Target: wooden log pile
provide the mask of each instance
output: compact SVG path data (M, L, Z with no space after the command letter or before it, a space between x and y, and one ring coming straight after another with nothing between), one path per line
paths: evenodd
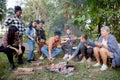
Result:
M37 71L42 69L41 65L44 63L41 62L32 62L31 66L33 67L25 67L27 68L23 67L25 68L19 67L14 71L12 72L16 75L22 75L33 74Z

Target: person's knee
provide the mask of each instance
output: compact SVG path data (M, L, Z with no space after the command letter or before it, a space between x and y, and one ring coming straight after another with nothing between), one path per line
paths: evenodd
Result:
M102 49L101 47L100 52L101 57L105 57L106 55L106 51L103 47Z
M93 51L99 51L99 49L100 48L97 47L93 48Z
M97 47L93 48L93 50L94 54L98 54L100 50L98 47Z
M105 49L104 48L100 48L100 53L104 53L105 51Z

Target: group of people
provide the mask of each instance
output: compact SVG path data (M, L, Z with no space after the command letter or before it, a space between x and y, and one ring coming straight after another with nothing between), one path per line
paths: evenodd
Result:
M37 44L37 48L38 56L39 59L44 59L43 54L48 60L53 61L56 57L57 55L61 53L62 50L64 54L64 55L63 59L69 61L75 57L76 56L78 56L80 61L82 63L86 61L89 62L92 60L93 56L94 56L97 62L97 63L92 66L96 67L101 65L100 59L102 59L102 63L103 63L100 69L102 71L107 70L108 66L107 65L107 58L112 58L112 65L113 67L118 66L120 66L120 49L118 45L118 43L115 37L111 34L110 35L110 30L108 26L103 26L101 29L101 35L98 40L98 41L93 42L91 39L90 40L86 34L82 34L80 38L80 42L75 51L73 49L74 44L76 43L77 37L72 34L72 30L69 28L66 29L66 34L63 36L61 36L61 31L57 30L54 32L54 36L50 38L46 41L46 34L44 29L43 28L44 21L40 20L35 20L30 22L29 27L25 28L27 29L25 30L23 21L20 18L22 11L21 7L19 6L15 6L15 16L13 17L7 18L4 25L8 26L9 27L7 32L4 35L2 39L2 45L0 45L0 52L2 52L6 53L7 56L10 64L10 68L8 69L12 70L16 67L15 66L13 59L13 55L16 54L18 58L17 61L18 64L22 64L24 63L22 57L24 53L25 49L26 48L22 45L23 41L22 40L24 31L26 33L27 41L29 49L29 52L27 58L27 62L31 63L31 61L35 61L35 53L34 55L35 44Z
M101 29L101 35L98 40L98 41L93 42L92 40L88 39L87 35L83 34L82 36L81 34L81 39L79 40L81 40L77 48L73 53L72 56L67 59L69 61L75 57L77 55L79 55L79 57L81 61L82 62L86 62L84 61L90 62L92 58L92 56L94 56L97 62L97 63L93 65L95 67L101 66L101 68L99 69L102 71L107 70L108 68L107 64L107 60L108 58L112 58L112 65L113 67L120 66L120 46L118 46L118 43L115 37L111 34L110 35L110 30L108 26L103 26ZM102 60L102 67L101 65L101 62L100 61Z

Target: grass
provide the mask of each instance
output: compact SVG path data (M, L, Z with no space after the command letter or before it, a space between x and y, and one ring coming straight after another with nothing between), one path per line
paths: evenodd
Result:
M65 75L61 75L57 73L52 73L46 70L45 67L46 66L50 63L47 59L46 59L40 62L44 62L45 63L41 66L39 67L43 68L37 71L35 71L35 74L29 75L25 75L17 76L12 72L8 70L9 66L9 65L6 55L1 53L0 58L0 80L119 80L120 78L120 68L117 68L110 71L110 70L105 71L103 72L98 69L100 68L95 68L91 66L95 63L94 62L92 63L82 63L71 61L70 63L74 64L76 68L76 70L75 70L73 75L69 77L65 77ZM63 59L62 61L62 55L60 55L52 62L55 63L56 63L64 61ZM16 64L17 67L32 67L34 66L30 66L32 65L28 63L25 64L20 66ZM28 54L24 54L24 57L28 56L26 55ZM23 59L26 60L26 58ZM38 61L40 61L39 59Z

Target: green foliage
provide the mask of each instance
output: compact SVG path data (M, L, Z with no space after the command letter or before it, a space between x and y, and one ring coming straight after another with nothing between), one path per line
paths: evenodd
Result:
M6 80L6 78L7 78L9 74L9 70L8 69L9 65L6 54L2 53L0 53L0 71L1 69L0 74L0 80Z
M7 10L7 14L12 15L14 15L14 9L12 8L8 8Z
M69 62L75 66L75 71L72 73L74 74L68 77L65 77L65 75L61 75L63 74L48 72L50 71L46 70L46 67L52 62L50 62L45 58L42 62L45 62L44 63L44 64L37 67L36 65L36 67L31 64L27 63L23 65L17 67L28 68L26 67L30 68L34 68L35 72L34 74L22 75L17 75L12 72L9 71L8 68L9 67L7 58L5 54L1 54L0 56L4 62L4 64L6 67L5 69L1 69L0 74L0 80L119 80L120 78L119 73L120 75L120 68L118 68L111 70L107 69L109 70L103 72L99 70L99 67L97 68L92 67L92 65L95 63L82 63L71 61ZM63 55L62 54L58 56L57 57L52 63L57 64L55 63L64 62L63 58L62 60ZM24 57L27 57L27 54L24 54ZM41 60L37 60L37 62L41 62L42 61ZM40 69L36 70L36 68L39 68L38 67L43 69Z
M5 17L6 11L6 0L0 0L0 21Z
M89 36L93 38L98 37L99 34L100 36L100 29L103 25L107 25L110 26L111 30L111 33L115 35L117 38L117 40L120 40L120 36L119 38L120 33L117 31L120 30L120 0L33 0L29 0L26 4L27 7L25 9L23 13L23 19L26 21L34 20L35 19L42 19L46 21L45 27L46 25L48 30L48 33L50 33L49 35L50 37L54 30L59 29L63 31L63 34L65 29L65 28L69 26L70 27L73 29L76 35L81 35L79 34L85 33Z

